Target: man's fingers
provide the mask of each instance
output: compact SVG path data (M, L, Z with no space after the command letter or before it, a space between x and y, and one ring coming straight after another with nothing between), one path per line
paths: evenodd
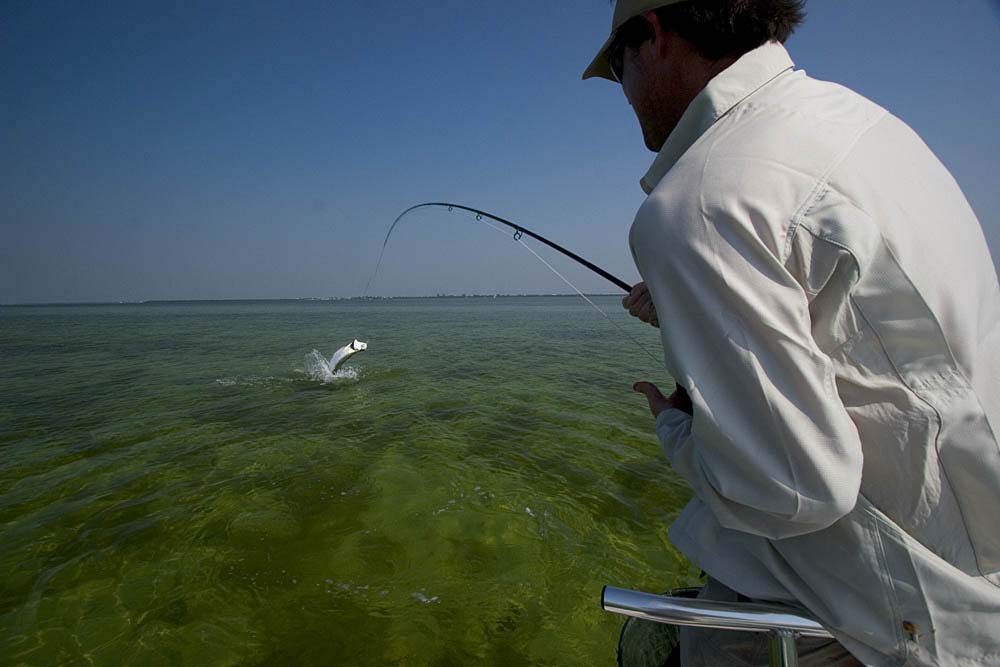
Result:
M631 315L636 317L642 321L658 327L659 325L655 307L648 289L644 282L640 282L634 286L630 292L622 301L623 307L627 309Z
M651 301L644 304L639 311L636 316L641 320L648 323L655 313L655 307Z
M648 296L648 289L643 281L635 285L627 296L623 298L622 304L626 309L630 309L634 304L644 296Z
M657 320L655 304L652 301L651 297L647 293L646 297L632 307L628 312L642 321L653 324Z
M648 293L641 295L634 301L629 309L631 315L641 318L640 312L641 313L649 309L652 304L651 298Z

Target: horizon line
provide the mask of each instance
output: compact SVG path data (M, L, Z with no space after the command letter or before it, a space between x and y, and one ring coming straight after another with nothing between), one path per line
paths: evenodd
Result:
M371 301L405 299L424 299L483 298L519 298L542 297L579 297L578 293L528 293L506 294L495 293L477 294L466 294L443 294L412 296L400 295L390 296L308 297L256 298L209 298L175 299L124 300L114 301L48 301L0 303L0 307L75 306L111 306L118 305L127 306L188 303L266 302L287 302L310 301L328 302L343 301ZM618 294L585 292L584 295L589 297L600 296L621 296Z

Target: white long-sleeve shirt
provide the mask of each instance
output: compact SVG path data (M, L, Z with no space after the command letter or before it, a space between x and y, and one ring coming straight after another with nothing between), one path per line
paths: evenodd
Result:
M657 433L669 461L690 482L695 496L672 527L669 536L682 551L715 578L747 596L800 604L817 616L856 657L871 665L1000 665L1000 449L994 428L1000 429L1000 287L979 223L953 178L911 129L880 107L843 87L814 80L796 70L783 46L773 42L750 52L711 81L689 107L641 183L648 194L629 233L632 253L657 309L668 372L691 394L694 416L668 409L657 418Z

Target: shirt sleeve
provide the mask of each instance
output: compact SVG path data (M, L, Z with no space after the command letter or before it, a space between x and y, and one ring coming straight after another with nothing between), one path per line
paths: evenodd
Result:
M862 452L857 432L836 391L832 364L812 340L808 296L776 256L774 239L760 233L767 208L748 207L734 201L731 206L702 206L695 220L677 221L676 209L654 192L639 211L631 235L632 252L657 309L668 372L690 392L694 416L675 410L664 411L657 420L657 434L668 459L724 527L777 540L826 528L855 506L861 480Z

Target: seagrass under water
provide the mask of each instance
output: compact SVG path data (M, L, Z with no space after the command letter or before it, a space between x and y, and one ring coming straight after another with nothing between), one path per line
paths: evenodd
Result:
M621 619L599 610L603 583L655 591L692 582L696 573L666 541L665 530L690 493L659 452L644 399L629 390L633 380L669 381L662 370L582 301L571 297L500 298L345 302L247 302L0 308L0 664L252 665L257 664L612 664ZM327 354L356 337L370 345L326 384L307 375L305 357L315 348ZM628 318L613 296L597 303L655 351L656 332Z

